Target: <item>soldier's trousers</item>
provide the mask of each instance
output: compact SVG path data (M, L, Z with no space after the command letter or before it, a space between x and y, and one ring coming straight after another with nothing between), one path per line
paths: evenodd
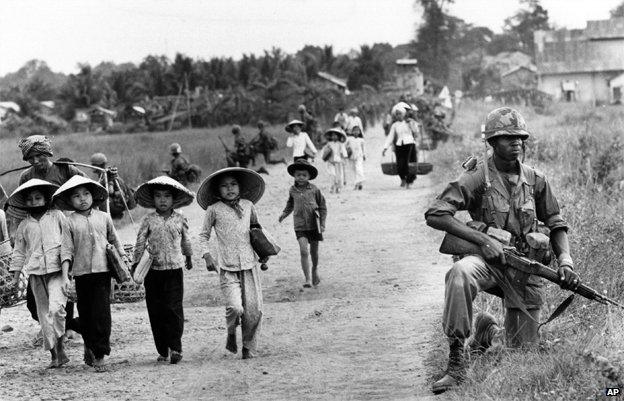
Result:
M242 332L242 345L253 353L257 345L257 336L261 327L262 311L263 302L259 271L256 265L252 269L235 272L220 270L220 284L226 307L226 322L228 334L235 334L236 328L240 321Z
M445 302L443 316L443 328L446 335L451 338L457 338L464 339L469 337L471 332L473 313L473 302L479 291L484 291L491 290L497 287L497 283L490 270L491 268L487 264L480 256L469 255L454 263L452 268L446 273L445 280Z

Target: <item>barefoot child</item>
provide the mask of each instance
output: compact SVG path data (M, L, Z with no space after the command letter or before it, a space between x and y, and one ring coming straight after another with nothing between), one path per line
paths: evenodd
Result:
M69 284L69 263L63 260L61 246L63 234L67 231L67 220L61 211L50 209L52 194L59 186L39 179L30 179L15 190L8 201L9 205L27 212L26 218L20 222L15 234L15 243L10 270L15 273L11 284L14 287L18 285L20 273L29 275L29 282L32 287L43 338L44 349L50 351L52 360L49 367L54 368L61 366L69 361L63 346L63 336L65 332L66 303Z
M183 266L190 270L192 266L192 251L188 231L188 222L185 216L174 210L193 203L194 194L176 180L166 176L161 176L144 183L137 189L136 196L138 204L146 208L155 209L155 211L145 216L138 233L134 253L133 272L146 249L152 257L152 264L144 280L147 308L156 349L159 355L157 361L163 362L169 360L171 364L177 364L182 358L182 346L181 341L184 325L183 302Z
M84 360L86 364L95 368L96 372L103 372L107 370L103 357L110 354L111 315L110 302L111 276L107 262L106 245L111 242L127 264L127 259L110 216L96 207L106 201L109 192L97 182L83 176L74 176L56 191L53 198L55 204L59 209L74 211L67 217L69 229L64 232L62 250L63 262L71 262L71 273L75 280L77 299L77 307L80 318L81 332L84 342Z
M232 167L220 170L210 175L202 184L197 195L197 201L206 211L203 227L200 236L200 243L207 269L219 271L221 289L226 305L227 340L226 349L233 353L237 353L236 326L240 323L242 331L242 359L254 358L257 345L257 337L261 326L262 310L262 291L256 256L250 242L250 225L257 222L257 215L254 205L261 197L264 191L264 181L258 173L245 168ZM210 254L208 245L213 227L217 238L217 258ZM267 257L259 262L266 262Z
M322 232L324 231L327 212L325 199L319 189L308 181L315 179L318 173L317 169L306 161L299 161L287 166L288 173L295 178L295 184L290 188L288 201L279 219L281 223L288 215L294 211L293 215L295 234L300 247L301 263L305 279L304 288L309 288L313 285L317 286L320 282L318 271L318 262L319 256L318 252L319 242L323 240ZM312 269L307 255L311 255ZM319 222L320 227L317 227L317 215Z
M327 166L332 182L330 193L339 193L345 180L345 162L348 157L347 151L344 143L346 142L347 138L344 132L339 128L331 128L324 133L324 135L328 142L323 150L323 154L328 154Z
M349 159L349 164L354 173L355 179L355 190L362 190L363 186L363 181L365 180L364 171L365 152L363 135L359 126L356 125L352 128L351 133L347 140L346 146L350 154Z

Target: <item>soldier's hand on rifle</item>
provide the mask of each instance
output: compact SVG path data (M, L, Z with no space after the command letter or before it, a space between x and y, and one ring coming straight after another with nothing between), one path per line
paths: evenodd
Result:
M481 246L481 253L487 262L492 263L502 264L502 265L506 264L503 246L500 242L487 236L486 241Z
M190 256L186 256L185 266L187 270L191 270L193 268L192 257Z
M573 270L573 263L571 257L568 255L560 255L559 262L558 275L560 279L560 287L564 289L570 289L575 290L580 284L580 278L578 274Z

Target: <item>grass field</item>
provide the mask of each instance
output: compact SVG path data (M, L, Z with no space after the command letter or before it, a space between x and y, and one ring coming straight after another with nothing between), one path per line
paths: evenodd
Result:
M77 162L89 163L90 155L96 152L104 152L109 160L109 164L117 166L121 177L133 187L149 179L162 174L161 170L170 168L170 157L168 151L169 145L173 142L178 142L182 147L185 157L202 168L204 177L215 170L226 166L224 150L217 136L221 136L229 147L233 148L233 138L228 127L205 129L191 129L168 132L161 132L130 134L117 134L75 133L52 138L55 159L62 157L68 157ZM17 146L18 139L1 139L0 144L0 172L26 165ZM274 153L275 157L286 155L284 148L287 135L282 126L268 128L277 138L281 149ZM9 193L16 187L19 173L12 173L0 178L0 182ZM243 127L243 134L249 141L257 131L251 127ZM262 163L262 155L256 161Z
M555 104L541 114L536 114L532 109L519 107L534 137L528 144L526 163L546 173L559 199L564 217L570 225L569 235L575 267L586 284L624 303L624 204L622 200L624 181L624 109L617 107L594 108L580 105ZM451 395L456 399L544 400L601 399L606 387L624 385L624 338L623 313L577 296L573 304L562 316L542 328L542 342L538 348L526 352L498 351L474 360L466 385ZM483 144L475 137L486 115L495 106L467 102L458 115L453 129L463 134L463 141L440 148L432 157L442 168L437 168L438 177L442 182L456 177L461 171L460 163L470 154L483 154ZM541 316L542 322L568 294L552 284L546 289L546 304ZM479 309L491 312L502 322L503 313L500 301L491 296L479 295L475 304ZM443 370L448 347L439 332L435 341L439 341L439 353L430 357Z

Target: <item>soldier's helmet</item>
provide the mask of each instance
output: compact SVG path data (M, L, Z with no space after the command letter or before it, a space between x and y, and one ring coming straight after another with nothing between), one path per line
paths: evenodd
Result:
M182 153L182 149L180 145L177 143L172 143L169 148L170 152L170 154L174 155L176 154L180 154Z
M231 129L231 131L233 134L240 133L241 131L241 127L238 125L233 125Z
M306 106L302 104L301 103L298 107L298 111L301 112L306 112L307 110L306 111Z
M107 158L104 153L99 153L99 152L93 154L90 159L91 165L100 166L106 165L107 163Z
M509 107L501 107L492 111L487 115L484 132L486 140L500 136L517 136L525 140L529 138L529 134L525 120L518 111Z

